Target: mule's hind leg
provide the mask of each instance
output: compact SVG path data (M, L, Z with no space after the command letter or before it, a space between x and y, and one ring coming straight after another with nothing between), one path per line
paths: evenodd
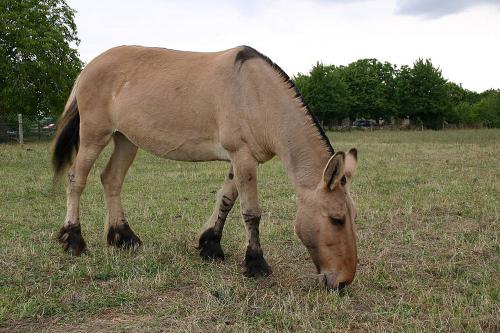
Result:
M219 259L224 261L224 254L220 244L225 221L237 198L238 194L234 180L234 175L232 165L222 187L217 194L216 204L213 213L205 225L200 235L198 248L200 251L200 255L203 259L208 260Z
M86 244L82 236L81 231L79 214L80 198L85 187L89 171L105 145L90 144L82 143L81 144L74 162L68 173L67 198L67 212L64 224L59 233L59 240L63 245L64 250L74 255L79 255L86 250Z
M105 169L101 175L101 181L104 188L107 211L106 223L107 233L107 241L109 245L113 245L120 248L134 248L140 246L142 243L129 226L127 222L122 208L120 195L124 179L128 170L136 155L138 148L126 138L123 134L117 132L113 135L114 143L114 149L109 161Z

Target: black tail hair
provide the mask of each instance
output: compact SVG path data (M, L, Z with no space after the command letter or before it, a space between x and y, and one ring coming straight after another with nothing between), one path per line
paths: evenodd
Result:
M78 151L79 141L79 137L80 117L76 98L74 98L59 120L57 127L57 133L54 140L54 146L52 159L55 175L56 177L60 175L63 170L72 162L73 157L73 153Z

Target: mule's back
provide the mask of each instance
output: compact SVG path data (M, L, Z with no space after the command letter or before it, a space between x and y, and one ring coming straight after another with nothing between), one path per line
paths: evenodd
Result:
M185 52L158 48L150 48L135 46L123 46L109 50L96 58L86 66L80 75L76 93L82 123L92 122L92 132L96 134L117 131L122 133L138 146L164 157L182 160L205 160L228 159L227 154L221 146L219 140L218 112L224 107L224 99L232 79L232 66L235 50L212 53Z

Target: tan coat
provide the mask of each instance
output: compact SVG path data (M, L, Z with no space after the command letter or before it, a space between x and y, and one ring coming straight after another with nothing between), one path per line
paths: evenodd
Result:
M240 47L213 53L187 52L136 46L121 46L102 53L86 66L77 80L60 123L54 151L54 163L57 173L70 164L68 192L68 212L60 236L66 250L78 254L86 248L79 226L79 199L89 171L98 155L113 137L115 149L102 177L108 211L108 243L122 247L134 247L142 243L128 226L119 197L124 177L135 156L138 147L165 158L186 161L226 160L231 162L231 168L217 199L215 210L200 236L199 245L201 256L208 259L224 258L220 242L225 219L239 193L242 214L247 230L246 274L250 276L268 275L272 271L264 260L258 236L260 213L257 196L256 167L276 155L281 159L297 193L299 210L295 224L297 233L307 247L326 285L335 288L350 283L354 276L357 261L354 226L354 206L348 192L349 182L356 166L356 152L334 154L331 145L286 74L266 57L250 47ZM79 145L77 156L71 163L71 151ZM333 215L343 223L331 223Z

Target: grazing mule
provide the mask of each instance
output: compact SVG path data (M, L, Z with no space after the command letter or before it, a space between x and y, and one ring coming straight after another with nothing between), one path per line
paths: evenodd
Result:
M109 50L92 60L82 71L76 81L58 125L58 130L54 143L53 163L57 176L69 167L67 191L67 214L58 238L66 251L78 256L87 248L81 233L79 214L80 197L92 166L104 147L113 139L114 150L101 176L107 210L106 227L107 243L120 248L136 248L142 242L131 229L125 217L120 198L123 181L139 147L164 158L183 161L229 161L231 165L222 187L217 194L215 208L200 234L198 250L203 259L225 259L220 243L225 220L239 194L242 215L246 228L245 276L268 276L272 271L264 258L259 239L260 210L257 197L257 166L277 155L283 163L296 192L298 209L294 226L295 231L309 252L322 282L328 288L341 289L353 280L357 263L357 254L354 222L356 210L348 190L357 165L357 150L335 153L326 136L286 73L268 58L254 49L246 46L210 53L187 52L136 46L121 46Z

